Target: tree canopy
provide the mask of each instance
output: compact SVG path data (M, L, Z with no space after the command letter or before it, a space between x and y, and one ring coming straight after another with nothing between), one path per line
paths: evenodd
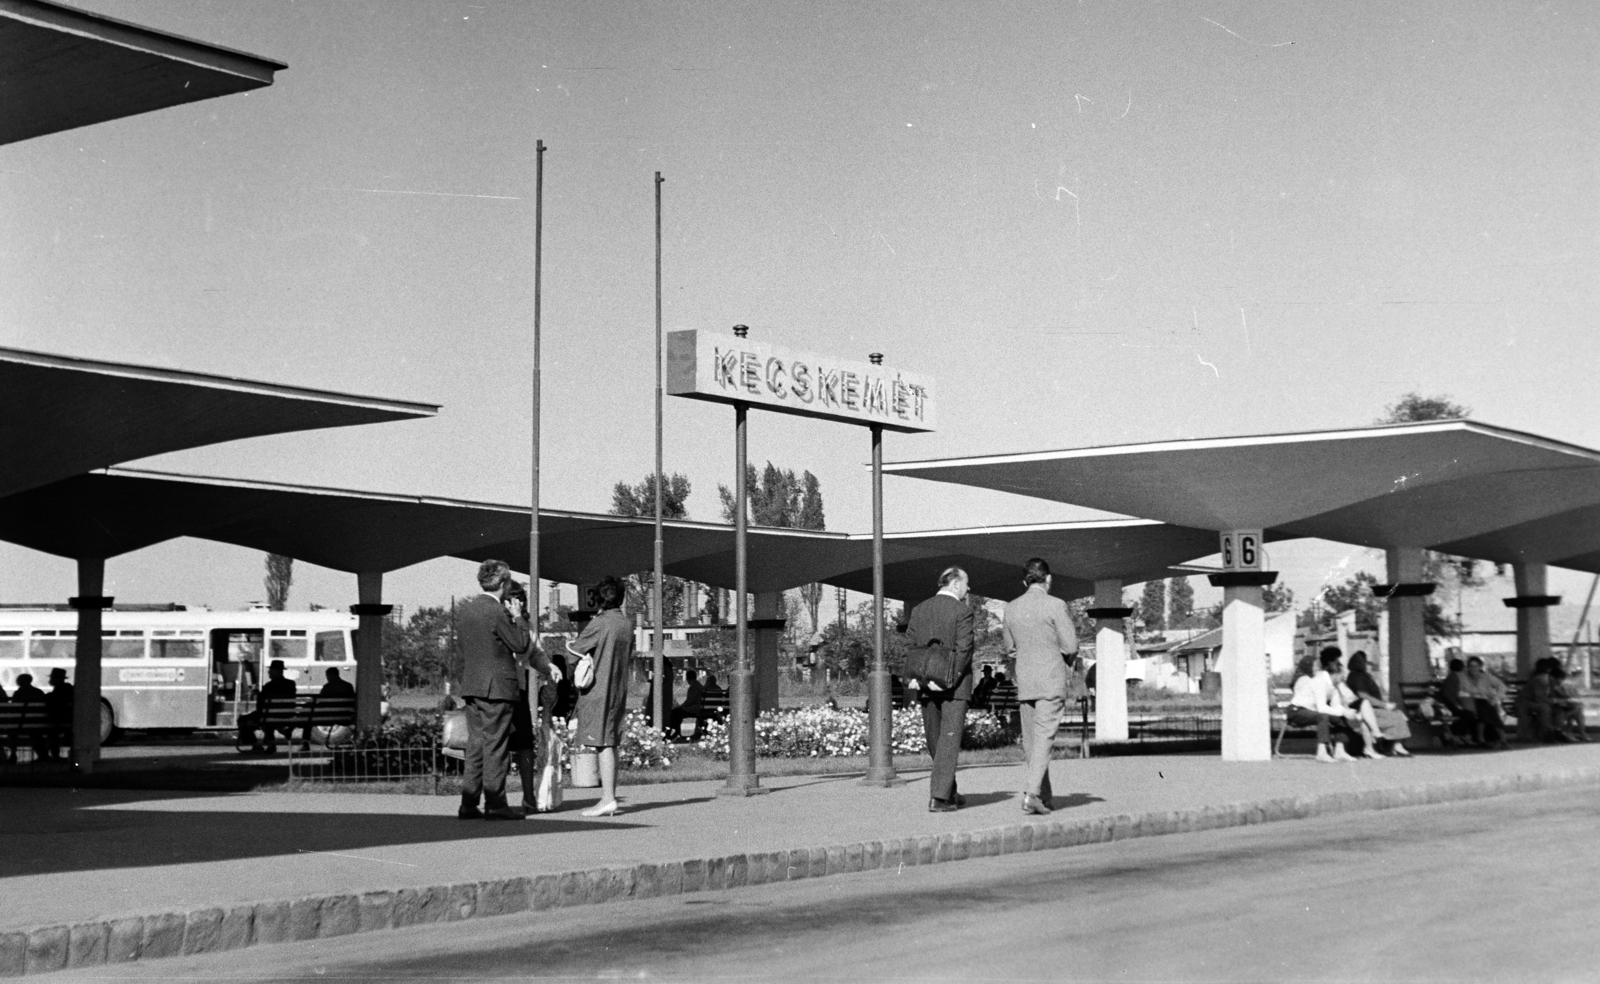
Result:
M1405 394L1395 403L1385 407L1384 415L1377 419L1376 423L1387 424L1459 419L1468 418L1472 412L1470 408L1453 402L1448 394L1426 397L1414 391Z

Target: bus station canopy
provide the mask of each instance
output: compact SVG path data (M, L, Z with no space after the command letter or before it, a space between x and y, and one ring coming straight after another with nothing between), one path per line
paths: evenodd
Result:
M0 145L178 105L268 86L285 63L175 35L44 0L0 0Z
M320 566L354 573L385 572L446 556L472 560L499 558L525 574L528 562L528 507L189 475L113 467L0 499L0 539L68 558L110 557L182 535L287 555ZM886 536L887 596L913 600L933 593L938 572L953 562L969 569L976 592L1006 597L1019 592L1021 564L1032 555L1044 556L1058 572L1055 591L1065 597L1091 593L1095 578L1139 579L1181 573L1168 567L1215 549L1211 534L1139 520L895 534ZM649 519L541 509L541 578L579 584L652 567L654 523ZM871 592L871 535L755 527L749 532L749 590L768 593L818 581ZM735 584L733 530L727 525L675 520L663 524L666 573L725 588Z
M287 432L429 417L438 413L437 405L388 400L225 377L0 348L0 497L122 462L214 443Z
M1472 549L1493 550L1508 558L1536 539L1541 560L1582 570L1594 570L1599 543L1593 507L1600 506L1600 452L1474 421L1452 420L1319 432L1205 439L886 464L885 473L993 489L1209 530L1265 529L1270 537L1307 536L1378 548L1435 547L1474 556ZM1498 541L1475 539L1499 530Z

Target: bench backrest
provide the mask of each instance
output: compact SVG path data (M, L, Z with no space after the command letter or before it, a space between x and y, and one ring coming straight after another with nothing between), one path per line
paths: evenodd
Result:
M33 733L59 729L64 722L70 722L71 709L35 701L26 703L0 703L0 733L12 734L19 733Z
M345 696L298 695L294 698L267 698L258 703L258 712L263 725L293 722L314 725L346 725L354 723L356 712L356 698Z

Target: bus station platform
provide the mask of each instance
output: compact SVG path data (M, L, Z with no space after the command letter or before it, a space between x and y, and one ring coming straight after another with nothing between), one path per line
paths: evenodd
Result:
M1478 798L1600 782L1600 745L1575 745L1467 753L1424 753L1411 758L1323 765L1306 756L1255 763L1226 763L1212 753L1055 761L1052 766L1056 811L1046 818L1021 814L1017 764L964 767L957 778L968 805L957 813L927 813L927 770L899 764L908 785L889 789L861 786L858 774L763 779L769 795L721 798L719 781L621 785L622 811L612 818L583 818L596 791L570 789L563 810L516 822L458 821L456 797L344 792L227 793L130 788L10 787L0 794L0 976L269 944L555 907L619 901L1132 838ZM1382 837L1382 820L1362 820L1364 829Z

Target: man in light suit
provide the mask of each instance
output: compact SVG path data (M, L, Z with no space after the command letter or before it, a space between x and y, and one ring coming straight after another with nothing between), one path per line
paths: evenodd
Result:
M458 636L463 668L461 692L466 704L468 731L461 805L457 817L468 819L483 817L493 820L523 819L524 814L509 807L505 789L511 759L509 743L514 704L521 695L520 661L529 660L544 673L550 674L549 660L533 644L523 612L514 617L502 602L511 579L509 567L504 561L486 560L480 566L477 579L483 592L464 602L458 611ZM478 803L481 795L486 809L480 811Z
M973 614L967 602L968 576L961 568L951 567L940 574L938 594L914 607L907 628L912 646L926 646L935 640L950 648L956 657L957 683L953 689L944 689L924 680L919 687L919 699L923 713L928 749L934 760L930 784L929 812L953 812L965 801L957 791L955 774L966 711L973 691L971 664L975 646Z
M1063 600L1050 594L1051 576L1047 562L1035 557L1025 564L1025 593L1007 604L1004 611L1003 636L1008 655L1014 658L1025 757L1022 811L1042 815L1049 814L1052 795L1048 772L1053 742L1064 713L1069 674L1068 661L1074 658L1078 645L1069 610Z

